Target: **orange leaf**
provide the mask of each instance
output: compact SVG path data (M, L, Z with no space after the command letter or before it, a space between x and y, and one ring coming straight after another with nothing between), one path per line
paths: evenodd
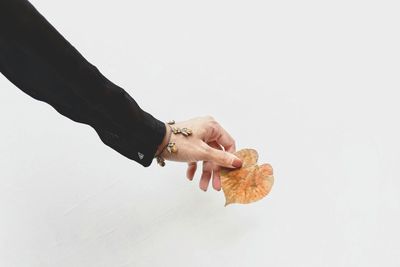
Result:
M257 165L258 157L257 151L253 149L244 149L233 153L243 161L243 166L239 169L231 169L223 168L221 171L221 184L226 200L225 206L234 203L247 204L264 198L270 191L274 183L273 170L270 164Z

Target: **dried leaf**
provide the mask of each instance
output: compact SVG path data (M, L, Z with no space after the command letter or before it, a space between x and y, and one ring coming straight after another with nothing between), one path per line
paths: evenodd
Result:
M273 170L271 165L267 164L257 165L258 157L257 151L253 149L244 149L233 153L243 161L243 166L239 169L229 169L225 168L221 170L221 184L226 200L225 207L229 204L236 203L247 204L264 198L270 191L274 183Z

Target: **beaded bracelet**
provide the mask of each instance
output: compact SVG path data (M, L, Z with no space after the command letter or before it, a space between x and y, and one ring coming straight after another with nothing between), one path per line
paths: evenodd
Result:
M166 166L165 165L165 160L161 155L166 148L169 153L176 153L178 152L178 148L176 146L175 142L170 142L171 137L172 133L175 134L181 134L187 137L191 135L192 135L192 130L188 128L178 128L170 126L175 124L175 121L173 120L168 122L167 123L171 130L168 139L168 144L163 148L159 154L155 156L157 160L157 163L162 167Z

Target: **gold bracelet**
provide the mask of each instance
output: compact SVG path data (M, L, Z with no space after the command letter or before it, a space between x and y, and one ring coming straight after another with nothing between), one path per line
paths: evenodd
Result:
M165 165L165 160L161 155L166 148L169 153L177 153L178 151L178 149L175 143L176 142L170 142L171 137L172 133L175 134L182 134L187 137L191 135L192 135L192 130L188 128L178 128L170 126L175 124L175 121L173 120L168 122L167 123L171 130L168 139L168 144L163 148L159 154L155 156L157 160L157 163L162 167L166 166Z

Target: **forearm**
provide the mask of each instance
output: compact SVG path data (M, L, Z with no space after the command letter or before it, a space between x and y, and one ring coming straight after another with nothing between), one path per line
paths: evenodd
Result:
M90 63L26 0L0 0L0 71L19 88L36 99L46 102L54 107L57 111L75 121L91 125L99 135L103 142L125 156L138 162L144 166L149 166L165 134L165 125L141 109L135 101L127 92L104 77L97 68Z

